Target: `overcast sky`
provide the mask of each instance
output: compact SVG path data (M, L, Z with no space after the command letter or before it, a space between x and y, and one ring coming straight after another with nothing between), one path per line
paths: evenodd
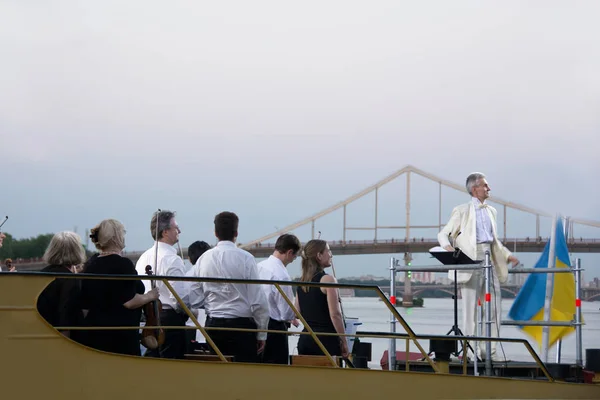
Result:
M156 208L177 210L184 246L198 239L214 242L212 221L215 214L228 209L240 215L240 242L247 242L324 209L409 164L459 184L474 170L487 173L494 195L538 209L600 221L598 202L600 127L599 1L302 1L102 1L0 1L0 129L3 165L0 213L11 216L4 229L18 238L76 228L80 235L104 218L115 217L127 226L127 250L142 250L150 246L149 219ZM412 190L414 223L437 223L437 186L416 178ZM381 225L405 213L405 192L401 182L381 195ZM535 235L535 219L517 214L509 222L508 235ZM335 267L350 274L369 273L361 258L342 257ZM327 239L342 239L339 215L319 222L318 229L331 233ZM447 221L451 208L469 197L449 190L443 204L443 219ZM355 206L348 218L371 220L370 199ZM600 238L600 229L576 229L576 235ZM296 232L306 241L309 228ZM434 238L435 231L414 234ZM395 234L382 231L380 239Z

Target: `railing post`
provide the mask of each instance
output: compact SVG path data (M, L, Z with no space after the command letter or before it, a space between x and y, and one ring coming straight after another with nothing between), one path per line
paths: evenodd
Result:
M576 364L579 366L583 366L582 345L582 327L581 292L581 259L577 257L575 265L575 277L576 303L575 318L576 326L575 324L576 338Z
M486 315L485 328L485 335L489 340L491 337L491 326L492 322L491 317L491 271L492 267L491 262L490 252L488 249L485 253L485 293L485 311ZM485 367L486 375L491 377L492 373L491 346L491 341L487 340L485 348L486 348Z
M550 321L550 314L552 295L552 291L554 279L554 273L543 274L546 276L545 287L544 318L545 323L546 322ZM549 254L547 268L556 268L555 255L556 231L558 215L556 215L553 219L551 232ZM550 326L544 326L542 329L542 360L544 363L548 363L549 342Z
M393 256L390 261L390 302L394 308L396 305L396 261ZM396 361L396 342L395 338L390 339L388 354L388 368L390 371L394 370ZM391 313L390 326L390 333L396 333L396 319L394 313Z

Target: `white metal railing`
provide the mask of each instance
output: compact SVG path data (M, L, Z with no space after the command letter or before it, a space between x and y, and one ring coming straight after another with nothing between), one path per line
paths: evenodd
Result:
M581 258L576 258L575 263L575 268L514 268L509 270L508 274L537 273L573 273L575 278L575 287L576 309L572 321L501 321L501 325L532 326L541 326L545 327L558 326L574 327L576 336L576 362L577 366L583 366L582 337L581 283ZM415 266L397 267L398 260L392 257L390 265L390 295L395 302L395 281L397 272L443 272L453 270L472 270L485 269L485 294L486 320L482 322L485 326L485 337L491 338L491 273L492 267L490 253L486 250L485 261L479 264L460 264L448 266ZM388 353L389 365L395 365L395 340L391 339ZM487 356L485 361L486 375L492 375L491 357ZM393 313L390 323L390 331L395 333L395 319ZM486 341L486 355L491 354L491 341Z

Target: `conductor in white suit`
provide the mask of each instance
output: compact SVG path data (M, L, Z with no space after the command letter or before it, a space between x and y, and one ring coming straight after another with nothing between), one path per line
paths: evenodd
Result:
M483 173L471 173L466 180L466 190L472 197L470 202L458 206L453 209L448 223L438 235L439 245L448 251L453 251L458 248L473 260L485 260L485 252L490 251L492 265L491 298L491 324L492 337L499 337L501 314L501 293L500 284L506 282L508 277L508 262L515 266L520 262L498 239L496 227L497 214L496 209L486 203L491 189ZM485 291L484 270L457 271L457 283L461 284L463 315L463 334L467 336L474 335L476 331L477 300L481 299L483 305ZM491 342L491 358L495 361L502 359L496 353L496 342ZM454 280L454 271L449 271L449 278ZM482 350L480 358L487 358Z

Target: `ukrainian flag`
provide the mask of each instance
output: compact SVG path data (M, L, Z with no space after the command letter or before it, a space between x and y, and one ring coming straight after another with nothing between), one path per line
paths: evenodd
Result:
M547 273L537 273L530 275L518 294L508 314L513 320L544 321L544 310L546 291ZM576 310L575 287L574 276L570 273L555 273L553 282L550 312L550 321L573 321ZM564 234L562 220L558 217L556 226L555 245L555 268L570 268L570 261L566 239ZM564 336L574 332L574 327L550 327L549 334L549 347ZM522 326L521 329L536 340L541 348L542 342L542 334L544 327L540 326ZM548 241L542 254L534 268L547 268L550 249L550 241Z

